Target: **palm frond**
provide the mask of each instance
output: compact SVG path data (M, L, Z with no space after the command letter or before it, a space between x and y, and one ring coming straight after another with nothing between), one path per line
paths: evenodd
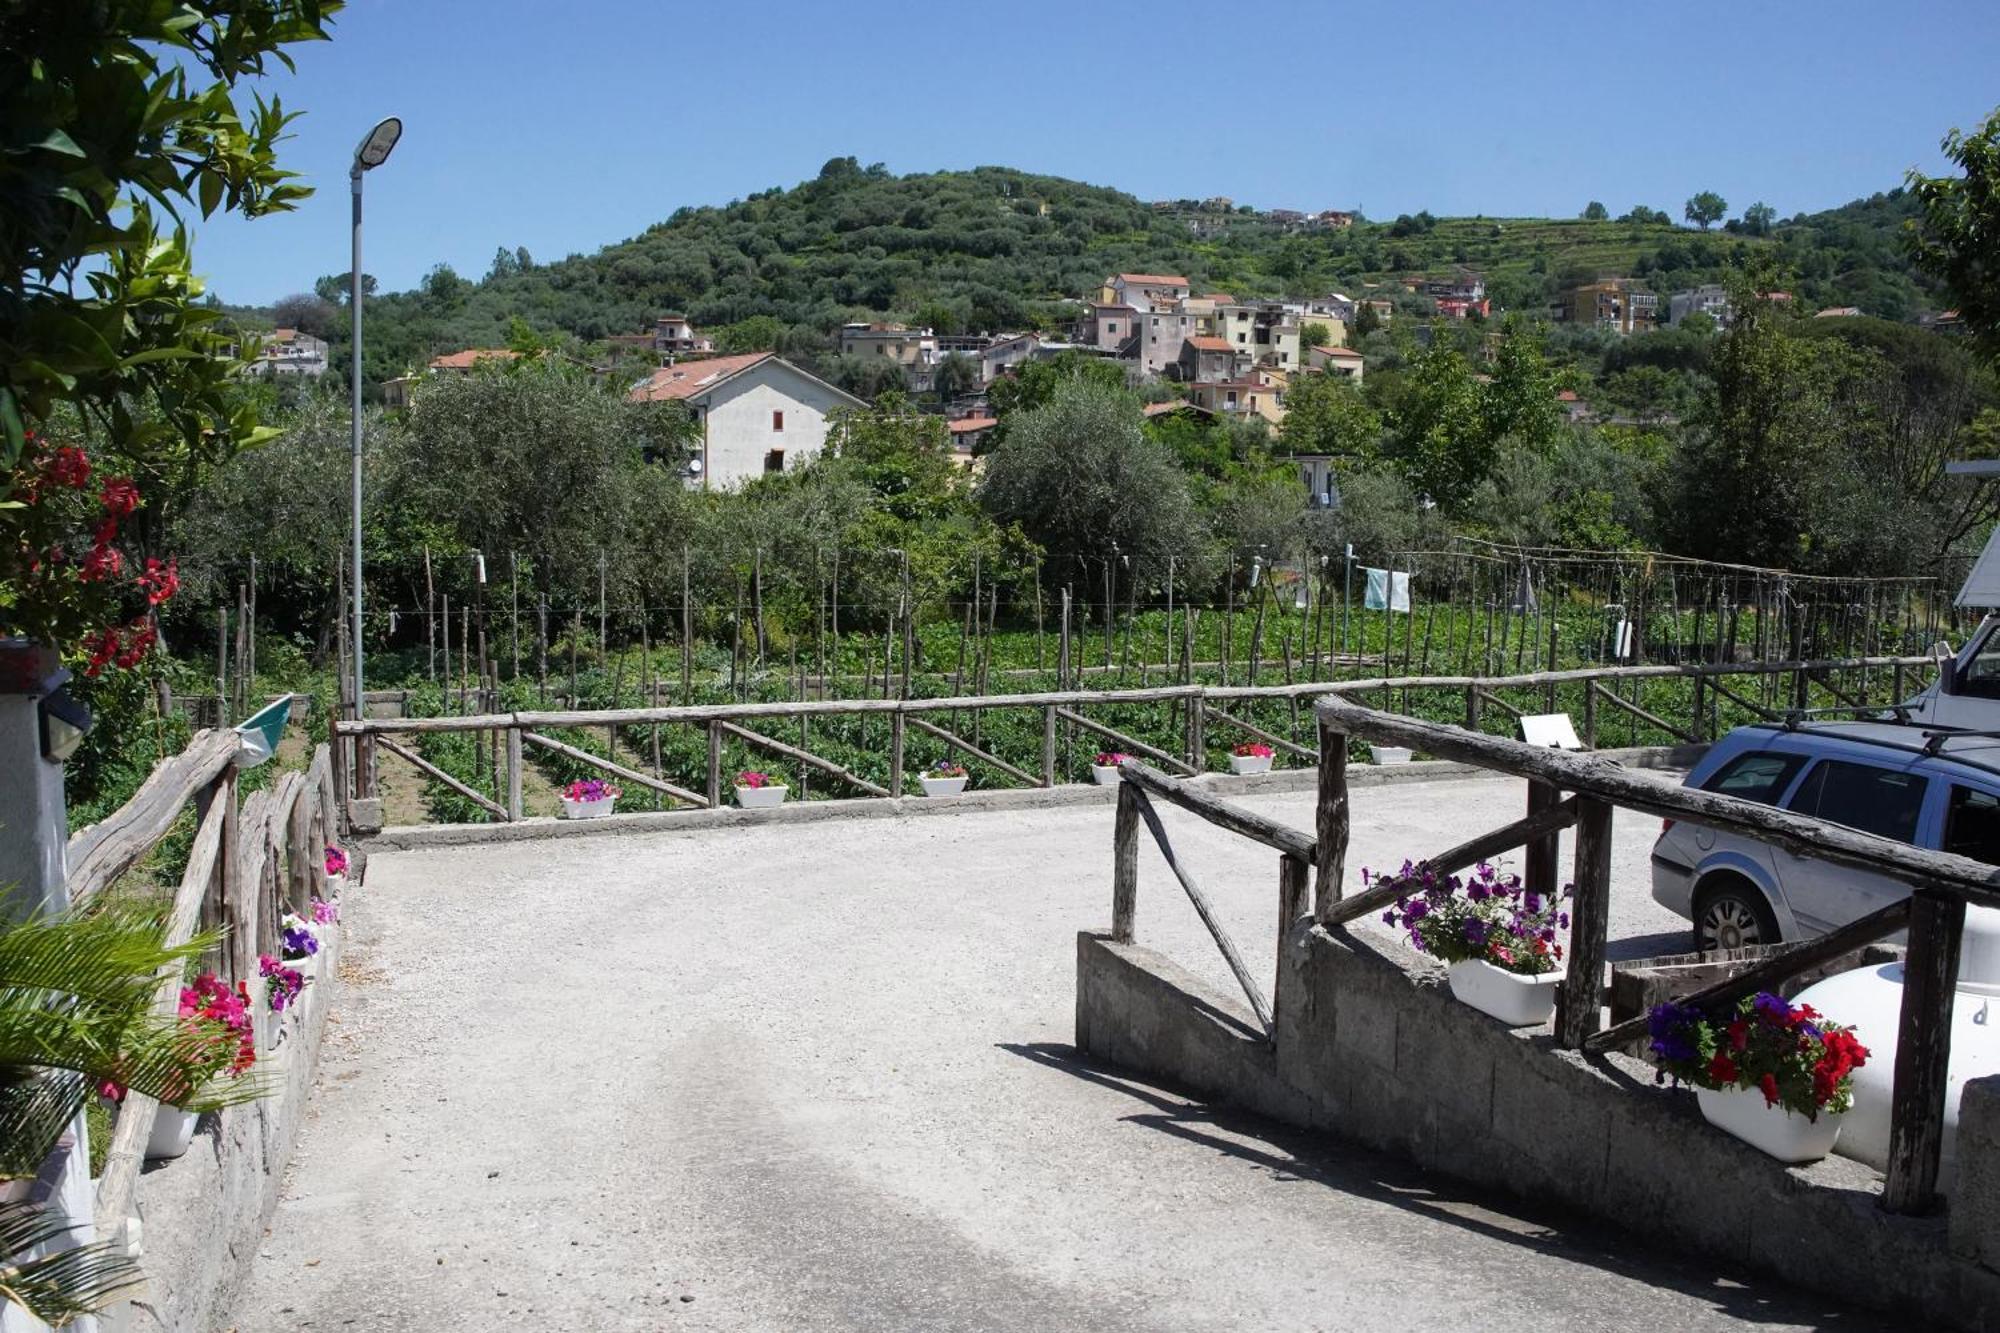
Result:
M162 926L151 909L137 904L107 904L90 913L63 913L34 918L0 931L0 989L66 997L75 1002L117 1007L131 1003L136 992L150 994L162 968L196 958L213 946L218 937L210 932L173 949L162 944Z
M84 1106L93 1086L87 1077L72 1070L10 1071L0 1085L0 1178L21 1177L36 1175L61 1136Z
M113 1296L142 1280L141 1266L127 1254L121 1241L114 1240L71 1246L37 1259L0 1262L0 1300L8 1301L45 1322L58 1327L82 1315L102 1309ZM42 1205L16 1204L0 1206L0 1254L17 1256L73 1235L74 1229L60 1210Z

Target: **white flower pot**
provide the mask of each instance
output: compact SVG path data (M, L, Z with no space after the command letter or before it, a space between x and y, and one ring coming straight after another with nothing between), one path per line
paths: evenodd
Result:
M1381 765L1404 764L1411 762L1413 755L1413 750L1407 747L1372 745L1370 747L1374 763Z
M346 874L332 876L324 876L324 881L320 897L324 900L329 902L336 901L348 885Z
M265 1051L274 1050L283 1040L285 1033L285 1020L291 1006L295 1006L303 1002L304 991L294 998L285 1011L267 1010L262 1017L260 1028L261 1045Z
M1812 1121L1781 1106L1768 1105L1761 1090L1734 1088L1720 1091L1696 1088L1697 1101L1704 1118L1714 1126L1784 1163L1801 1163L1819 1160L1831 1151L1840 1132L1840 1115L1822 1114Z
M739 786L735 788L736 799L741 808L750 809L772 808L781 805L786 798L788 787L780 784L768 784L757 788Z
M1535 975L1516 974L1477 958L1452 963L1448 969L1449 986L1456 999L1513 1027L1541 1025L1551 1021L1557 986L1565 976L1561 970Z
M1115 786L1120 780L1119 774L1121 766L1115 765L1104 766L1093 764L1092 769L1095 784L1102 786Z
M199 1116L196 1112L162 1104L157 1109L145 1152L146 1161L156 1161L176 1159L188 1151Z
M607 796L591 800L573 800L567 797L561 797L562 817L566 819L584 819L604 817L613 813L616 797Z
M966 775L951 777L940 777L920 776L919 780L926 797L949 797L961 794L968 780Z
M1241 775L1267 773L1272 769L1273 756L1256 756L1232 754L1230 758L1231 772Z

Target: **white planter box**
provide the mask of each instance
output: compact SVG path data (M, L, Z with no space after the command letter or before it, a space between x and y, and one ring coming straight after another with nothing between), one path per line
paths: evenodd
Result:
M1841 1115L1821 1114L1815 1121L1766 1102L1763 1093L1756 1089L1731 1089L1719 1091L1696 1088L1697 1101L1704 1118L1714 1126L1784 1163L1814 1162L1830 1153L1839 1134Z
M1381 765L1404 764L1411 762L1414 750L1406 747L1371 745L1370 747L1374 763Z
M582 801L572 800L566 797L561 798L562 817L566 819L584 819L604 817L613 813L616 797L607 796L592 800Z
M1448 971L1449 985L1456 999L1511 1026L1536 1026L1549 1022L1552 1016L1557 987L1565 974L1559 970L1533 976L1511 972L1481 960L1473 959L1450 964Z
M1272 769L1273 756L1251 756L1231 754L1230 759L1231 772L1241 775L1267 773Z
M267 1052L274 1050L284 1040L286 1013L290 1011L267 1010L262 1017L260 1031L262 1049ZM303 1002L304 990L289 1003L294 1006Z
M334 876L325 876L320 897L327 901L334 901L344 892L347 885L347 879L346 874Z
M788 790L786 785L768 784L762 787L754 788L739 786L735 788L736 799L741 808L756 809L777 807L785 801Z
M1092 764L1092 770L1095 783L1101 786L1115 786L1120 781L1118 765L1103 766Z
M145 1159L149 1161L171 1160L181 1156L189 1149L198 1117L196 1112L161 1104L157 1109L145 1152Z
M949 797L961 794L968 780L967 775L952 777L941 777L920 776L919 780L926 797Z

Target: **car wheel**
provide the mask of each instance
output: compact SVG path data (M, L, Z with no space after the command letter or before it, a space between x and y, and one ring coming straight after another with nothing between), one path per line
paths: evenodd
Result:
M1747 881L1730 879L1703 889L1699 895L1694 916L1695 950L1704 952L1778 943L1780 936L1776 919L1763 895Z

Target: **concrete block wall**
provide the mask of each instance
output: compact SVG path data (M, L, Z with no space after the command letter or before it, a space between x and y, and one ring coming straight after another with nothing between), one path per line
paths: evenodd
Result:
M1322 930L1304 922L1286 940L1280 957L1273 1042L1262 1042L1243 1007L1150 951L1088 934L1079 939L1077 1044L1093 1056L1172 1079L1197 1091L1292 1123L1323 1129L1478 1184L1575 1210L1679 1248L1780 1276L1799 1285L1960 1328L2000 1328L2000 1078L1968 1089L1960 1113L1966 1161L1949 1217L1903 1218L1879 1210L1879 1174L1841 1157L1789 1168L1705 1124L1689 1091L1656 1085L1651 1065L1616 1054L1589 1058L1556 1049L1548 1035L1510 1029L1452 999L1437 968L1391 939Z
M276 1052L258 1055L260 1066L279 1065L278 1085L271 1097L204 1116L185 1156L145 1167L137 1189L145 1286L99 1320L106 1333L207 1333L240 1284L271 1219L313 1084L341 946L335 930L317 957L318 968Z

